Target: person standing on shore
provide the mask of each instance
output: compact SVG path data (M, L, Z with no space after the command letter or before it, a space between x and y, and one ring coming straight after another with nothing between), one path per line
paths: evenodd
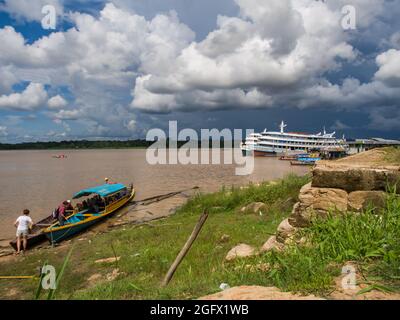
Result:
M25 252L27 248L27 237L29 233L29 231L32 227L33 226L33 222L31 218L29 216L30 211L28 209L24 209L26 210L23 210L23 215L19 216L17 219L14 224L17 229L16 235L17 237L17 250L16 254L19 254L21 251L21 241L22 239L23 247L23 252Z

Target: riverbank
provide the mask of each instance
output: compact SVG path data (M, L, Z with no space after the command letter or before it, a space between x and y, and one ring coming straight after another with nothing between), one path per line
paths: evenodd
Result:
M284 216L289 214L301 186L307 182L307 177L290 176L275 184L266 182L259 185L250 185L246 188L225 189L213 194L199 194L190 200L168 219L150 222L143 225L127 225L97 236L83 235L55 249L42 249L30 252L23 257L10 257L0 262L0 275L31 275L37 273L37 269L46 261L59 270L68 251L73 246L71 258L64 273L57 296L62 299L192 299L211 293L219 291L219 285L224 282L237 286L245 282L266 285L271 281L260 274L244 274L234 265L224 263L225 256L232 246L245 241L256 246L262 245L268 234L273 232ZM167 288L160 288L161 280L191 232L199 216L205 208L209 208L210 216L193 247L179 268L170 284ZM32 299L37 285L37 280L0 280L0 297L18 299ZM244 205L257 201L268 203L268 213L250 215L241 213L240 210ZM96 263L97 260L115 257L121 257L118 261L107 263Z

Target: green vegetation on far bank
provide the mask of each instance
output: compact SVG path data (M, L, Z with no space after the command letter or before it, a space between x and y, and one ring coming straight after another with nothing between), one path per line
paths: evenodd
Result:
M338 276L344 263L350 260L357 264L363 272L366 281L383 290L400 290L400 198L394 194L387 198L387 209L379 215L369 210L359 215L350 214L339 218L334 216L315 222L312 227L303 229L299 235L307 240L304 245L289 245L284 252L272 252L227 263L224 259L228 251L237 244L244 243L260 248L270 235L274 234L279 223L288 216L297 198L300 187L309 182L309 177L289 176L275 183L264 183L243 188L223 188L220 192L209 194L199 194L191 199L170 218L139 226L129 226L96 236L83 235L73 240L74 249L56 294L57 299L193 299L219 291L220 283L227 283L231 286L246 285L276 286L286 291L294 291L325 296L331 291L334 284L334 277ZM70 246L65 246L54 249L44 249L32 252L17 260L0 262L0 275L28 275L34 273L45 261L59 269L62 265ZM159 287L162 279L186 240L204 209L208 209L210 214L198 238L178 269L167 288ZM0 280L0 298L33 298L38 280ZM240 212L242 207L254 202L263 202L268 205L263 215ZM94 263L99 259L116 256L122 257L119 261L107 264ZM106 281L117 267L120 273L113 281Z
M48 142L28 142L13 144L0 144L0 150L57 150L80 149L111 149L134 148L147 148L153 143L145 140L135 140L117 141L113 140L103 141L96 141L80 140L78 141L62 141L58 142L54 141Z
M135 140L100 140L96 141L88 140L55 141L45 142L27 142L12 144L8 144L0 143L0 150L59 150L82 149L119 149L142 148L147 148L154 144L154 141L149 141L141 139ZM222 138L218 146L222 148L226 142L228 147L231 147L234 142L230 141L225 142ZM179 140L176 144L178 148L179 148L188 142ZM211 139L208 142L208 147L210 148L214 147ZM197 141L198 147L205 145L203 140L203 142ZM167 149L169 146L169 138L165 142ZM207 143L206 139L205 143Z

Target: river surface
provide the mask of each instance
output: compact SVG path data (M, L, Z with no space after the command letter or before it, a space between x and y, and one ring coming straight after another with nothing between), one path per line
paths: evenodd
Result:
M301 167L291 166L289 162L268 157L256 158L253 174L246 176L235 176L235 169L238 165L150 165L146 160L146 149L119 149L117 150L15 151L0 151L0 239L6 239L14 236L15 230L13 223L23 209L28 208L34 221L49 215L55 207L64 200L70 199L74 193L84 188L103 184L106 176L112 181L128 184L132 182L137 192L137 200L197 186L204 192L210 192L220 190L221 186L244 185L250 182L258 182L280 178L289 173L305 174L309 171L309 167ZM64 153L68 157L64 159L57 159L52 156Z

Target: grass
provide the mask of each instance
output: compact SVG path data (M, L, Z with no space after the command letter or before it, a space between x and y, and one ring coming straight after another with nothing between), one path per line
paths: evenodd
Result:
M84 240L75 239L73 252L65 268L60 287L57 291L56 299L191 299L214 292L219 291L219 285L224 282L232 286L245 283L266 285L273 284L265 275L254 272L242 273L241 269L243 262L228 264L224 263L225 256L232 247L240 243L246 243L259 248L276 229L277 225L289 214L293 205L296 201L300 187L309 181L308 177L290 176L274 184L266 182L259 185L250 185L245 188L224 188L219 192L211 194L198 194L172 216L166 220L151 223L151 225L135 226L119 229ZM31 252L19 260L0 263L0 275L34 275L45 261L60 271L68 251L68 245L52 250L43 249ZM162 289L160 284L165 274L188 237L202 212L207 207L209 211L209 217L198 238L178 269L168 287ZM38 280L28 281L24 280L18 281L0 280L0 297L9 297L11 288L18 293L11 298L30 299L34 298ZM253 202L263 202L268 205L264 215L240 213L242 207ZM120 256L118 268L121 275L113 281L104 280L118 265L114 264L99 264L94 262L99 259ZM87 279L94 274L100 274L103 280L91 284ZM229 241L221 241L222 235L229 235Z
M387 163L398 164L396 165L400 164L400 148L398 147L389 147L385 148L386 153L385 157L385 161L389 162Z
M271 252L258 256L229 263L223 262L227 253L235 244L244 243L259 247L274 233L279 223L288 216L302 186L309 181L309 177L290 176L275 183L265 183L244 188L224 188L219 192L211 194L198 194L168 219L141 226L134 226L116 230L88 239L74 239L74 250L70 257L68 265L62 265L68 253L68 245L54 250L40 250L29 254L19 261L0 264L0 275L31 275L44 261L64 271L60 287L57 291L56 299L192 299L219 291L220 283L227 283L231 286L246 285L276 286L284 290L326 296L332 289L334 277L338 276L344 263L351 260L358 265L370 286L363 291L375 289L387 291L400 291L400 198L393 190L387 198L386 208L378 213L371 209L357 215L348 213L342 216L331 215L323 220L316 219L311 227L301 230L298 236L307 240L304 245L289 245L284 252ZM164 288L160 286L162 279L186 240L204 209L208 209L210 214L198 238L178 269L169 285ZM10 289L17 290L18 294L15 298L34 298L37 281L11 281L0 280L0 297L6 297ZM264 215L240 213L242 207L253 202L264 202L267 206ZM119 262L108 264L97 264L97 259L121 256ZM115 268L119 268L120 276L112 281L104 280ZM100 274L103 280L92 283L87 279L94 274ZM230 235L227 241L221 241L223 235Z

